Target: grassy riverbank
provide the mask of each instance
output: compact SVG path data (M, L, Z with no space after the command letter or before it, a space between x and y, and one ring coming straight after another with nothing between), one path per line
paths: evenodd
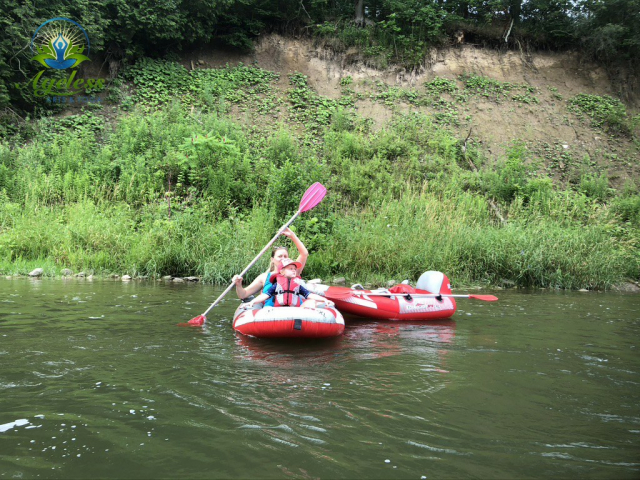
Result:
M330 194L316 209L301 216L294 225L311 253L305 277L342 275L355 282L415 279L425 270L443 270L455 284L498 284L506 279L520 286L605 289L627 278L640 279L640 199L632 178L617 190L611 188L605 175L585 171L574 184L557 185L517 138L504 158L489 158L478 145L463 145L436 116L395 112L380 129L356 114L357 95L347 83L339 99L324 98L311 89L303 75L290 75L288 88L278 90L279 75L261 69L245 67L188 71L175 63L147 62L133 68L103 94L112 105L26 122L0 143L0 273L22 274L39 265L50 276L65 268L105 274L200 276L211 282L226 282L246 265L294 210L307 186L316 181L324 183ZM123 80L135 81L136 90L128 89Z

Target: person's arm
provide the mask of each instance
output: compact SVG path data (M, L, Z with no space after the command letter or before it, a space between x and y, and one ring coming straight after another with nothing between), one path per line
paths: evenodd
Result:
M241 299L244 299L256 293L261 291L264 286L265 278L266 273L263 273L254 279L254 280L247 288L242 287L243 276L235 275L232 280L235 284L237 297Z
M302 267L298 271L298 275L300 275L305 265L308 258L309 253L306 247L293 231L287 228L281 234L289 238L290 238L296 247L299 253L299 257L295 260L300 263L301 263Z
M275 295L276 286L278 285L274 284L269 289L266 293L262 293L255 298L249 302L246 303L248 309L253 307L255 303L259 303L264 302Z
M269 299L270 297L271 296L265 293L262 293L249 302L246 303L247 308L251 308L257 303L261 303Z
M335 306L335 303L327 298L313 293L310 293L306 299L310 299L315 300L319 302L323 302L328 306Z
M334 302L326 298L311 292L303 286L299 285L299 291L300 295L306 299L310 299L325 303L328 306L335 306Z

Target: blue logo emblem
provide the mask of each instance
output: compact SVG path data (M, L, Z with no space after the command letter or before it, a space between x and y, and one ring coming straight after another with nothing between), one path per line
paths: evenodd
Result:
M88 56L90 48L89 39L83 27L74 21L63 17L59 17L48 20L39 26L31 40L31 50L36 54L32 59L45 67L60 70L71 68L76 68L83 62L90 59L84 54L85 48Z

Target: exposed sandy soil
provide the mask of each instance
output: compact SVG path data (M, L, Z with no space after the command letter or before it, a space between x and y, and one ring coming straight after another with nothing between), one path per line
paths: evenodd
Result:
M567 109L567 100L579 93L617 96L622 91L629 116L638 115L640 107L640 79L629 84L614 86L606 71L595 65L581 63L576 55L569 53L540 53L525 55L518 52L500 52L466 45L433 51L420 68L412 72L393 67L382 71L367 67L354 50L338 54L316 45L310 39L295 39L272 35L260 39L253 53L245 55L213 50L195 52L184 60L185 66L199 68L243 64L252 64L281 74L279 87L283 90L289 88L287 75L296 72L308 75L310 85L318 94L337 99L341 94L340 80L348 76L353 79L352 87L358 93L371 93L372 85L380 81L390 86L420 90L426 82L438 77L454 80L461 86L458 76L465 73L478 75L500 81L533 86L539 103L529 105L510 101L496 102L475 95L459 105L460 126L452 127L459 139L465 139L471 130L470 140L483 147L489 161L497 161L516 139L524 141L533 158L543 162L549 173L559 181L576 181L583 172L606 172L614 186L621 186L628 176L640 181L640 146L622 137L612 137L601 130L595 129ZM382 126L397 112L417 110L427 114L435 113L432 108L401 103L389 106L366 99L356 101L357 114L373 120L374 125Z

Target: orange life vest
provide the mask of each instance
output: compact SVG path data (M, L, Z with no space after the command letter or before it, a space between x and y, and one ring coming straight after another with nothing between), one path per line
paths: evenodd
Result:
M276 278L275 298L274 303L275 306L292 306L296 307L301 305L300 287L301 285L298 277L290 279L278 274Z

